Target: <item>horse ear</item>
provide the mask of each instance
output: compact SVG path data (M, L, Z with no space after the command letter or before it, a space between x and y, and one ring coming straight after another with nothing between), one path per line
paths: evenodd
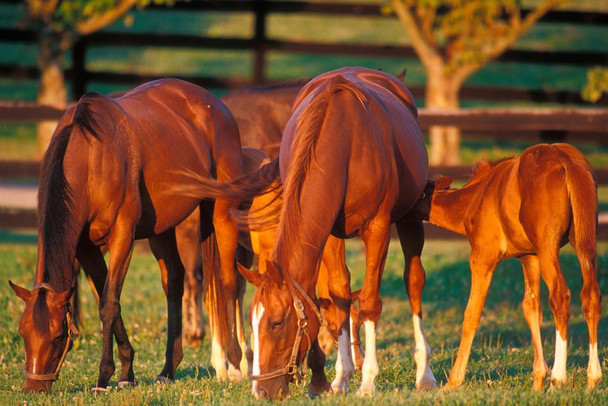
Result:
M440 190L448 188L453 181L454 181L454 177L452 176L442 176L442 177L435 181L435 190Z
M9 284L10 286L18 297L21 298L24 302L28 302L31 298L32 292L26 289L14 284L9 279Z
M237 261L237 267L239 272L248 282L257 287L259 287L261 279L261 275L259 272L253 271L245 267L239 263Z
M267 260L266 261L266 272L269 276L277 285L281 285L283 279L282 275L277 266L273 261Z
M73 294L74 294L75 289L76 288L72 287L71 288L54 296L53 302L58 306L62 306L69 301Z

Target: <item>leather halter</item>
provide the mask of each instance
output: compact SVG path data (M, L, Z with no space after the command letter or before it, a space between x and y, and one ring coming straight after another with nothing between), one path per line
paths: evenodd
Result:
M293 299L293 304L295 312L298 318L297 324L298 328L292 349L290 359L286 367L278 369L272 372L258 375L252 375L251 379L259 381L268 380L285 375L293 377L297 383L302 380L304 373L298 370L297 359L302 338L305 334L308 341L308 347L306 353L312 348L312 342L306 316L304 309L304 305L297 295L296 290L300 292L302 296L312 309L321 325L323 319L313 300L297 281L288 275L285 275L285 279Z
M53 373L41 374L32 373L27 370L27 364L23 366L23 371L27 378L30 379L40 381L55 381L57 378L66 356L69 350L70 345L79 333L75 325L74 325L69 307L66 313L66 322L68 326L68 335L65 346L57 366ZM46 283L39 283L33 289L37 289L43 288L53 293L56 293L50 285Z

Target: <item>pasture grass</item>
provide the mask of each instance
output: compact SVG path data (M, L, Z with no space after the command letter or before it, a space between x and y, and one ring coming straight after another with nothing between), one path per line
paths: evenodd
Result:
M389 404L606 404L608 400L608 385L605 377L596 391L586 392L587 334L579 297L581 279L578 263L572 249L566 248L560 258L564 275L572 292L567 388L549 391L548 384L540 394L531 392L533 351L530 345L530 335L520 307L523 291L521 267L516 260L506 260L496 270L479 330L474 343L465 382L461 389L447 393L432 391L419 393L414 390L415 368L412 353L414 340L409 307L402 280L403 259L396 241L391 243L382 285L383 311L378 330L378 356L380 372L376 380L377 395L372 398L361 398L354 394L361 380L360 372L353 377L347 395L322 397L313 401L309 400L304 389L292 386L292 396L285 404L350 405ZM117 390L116 373L111 383L113 390L102 396L89 394L90 389L96 382L101 343L100 324L94 300L85 283L82 296L85 323L80 336L68 356L51 394L22 394L24 351L22 341L16 331L23 305L7 286L8 279L23 286L32 287L37 245L20 234L0 238L0 404L85 405L96 404L259 404L250 393L250 381L234 383L216 381L213 369L209 366L210 344L207 336L200 347L187 347L174 384L154 385L153 380L162 367L166 332L166 310L157 265L145 245L137 245L122 295L122 314L136 352L134 365L138 387ZM468 263L469 247L465 241L449 242L427 241L423 257L428 279L423 298L425 328L432 354L431 367L440 385L445 383L459 344L461 324L470 284ZM353 290L361 286L364 269L363 245L355 240L347 243L347 260L352 273ZM543 284L541 295L544 318L542 328L545 356L550 366L553 360L554 326L547 299L547 291ZM598 279L604 296L608 291L608 243L599 245ZM604 339L608 326L607 313L605 305L600 326L600 361L605 375L608 368L608 351ZM333 378L334 353L329 356L326 369L329 379ZM249 285L245 304L248 310L253 290Z

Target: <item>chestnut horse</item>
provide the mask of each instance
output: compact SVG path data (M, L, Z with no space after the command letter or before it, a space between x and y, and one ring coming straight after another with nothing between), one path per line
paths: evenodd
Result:
M556 329L555 359L551 374L551 383L559 387L567 382L566 368L570 293L561 271L558 259L559 249L568 242L574 247L580 263L583 280L581 298L589 332L589 361L587 371L588 389L594 388L602 378L598 355L597 332L601 311L601 296L596 277L597 258L596 243L598 205L595 177L587 160L576 148L567 144L542 144L525 149L520 158L510 158L493 163L485 161L478 162L468 183L459 189L445 189L452 180L445 177L429 183L425 199L421 200L414 210L432 223L468 237L472 248L470 257L471 275L471 291L464 315L462 334L459 351L445 388L458 387L463 382L474 335L479 324L482 310L494 269L504 258L517 257L523 265L525 291L522 305L525 317L530 329L535 354L533 368L534 390L541 390L548 370L543 354L540 328L542 317L539 300L540 276L548 286L550 306L555 319Z
M104 392L115 370L113 355L113 336L117 342L121 364L120 386L133 384L135 380L132 365L134 352L121 317L119 302L135 239L147 238L160 266L163 286L167 297L168 317L166 361L158 379L171 380L182 357L181 332L181 301L184 269L177 252L174 227L185 219L195 208L200 207L202 237L204 247L216 234L222 275L217 278L228 298L219 307L224 317L217 317L223 346L228 349L229 360L237 372L241 354L235 332L235 254L239 229L229 213L239 202L231 198L219 198L214 202L170 193L168 186L192 182L183 172L196 172L204 180L196 182L203 198L226 197L213 188L217 185L210 177L226 182L242 175L243 167L237 126L227 108L206 90L183 81L168 79L150 82L114 100L98 94L87 94L64 114L56 130L43 162L38 204L39 222L38 256L34 287L31 291L11 284L17 295L27 303L18 329L26 344L25 391L49 391L72 344L75 329L67 303L73 291L74 281L73 263L76 257L93 280L100 298L100 315L103 325L103 347L97 384L93 391ZM107 269L100 248L106 244L110 253Z
M321 261L317 283L317 293L323 319L322 327L317 338L320 349L327 355L337 342L340 327L336 318L336 308L329 288L330 284L330 269L343 269L348 275L349 273L345 260L345 246L343 240L330 235L325 245ZM258 255L259 273L265 273L267 262L271 259L272 251L277 235L277 224L270 220L278 218L282 204L282 189L278 181L269 186L267 190L254 197L249 210L248 218L252 249L254 253ZM360 369L363 362L359 339L358 311L352 304L351 313L356 318L350 321L351 347L354 365ZM241 265L237 264L241 273L246 272ZM259 218L264 219L261 225L255 222ZM322 358L319 362L326 362Z
M319 312L314 301L319 261L330 233L342 239L360 235L366 247L366 274L360 296L360 310L366 334L366 343L360 394L375 392L374 379L378 372L375 343L375 328L381 312L379 289L390 236L390 224L396 221L399 234L412 252L420 250L423 243L422 223L405 221L405 216L424 191L428 168L426 151L417 121L417 112L411 93L395 78L383 72L362 68L343 68L319 76L306 84L294 102L293 113L284 131L279 156L281 180L284 186L284 198L273 256L264 274L244 271L244 276L257 287L252 306L253 349L254 355L252 392L257 397L288 395L289 385L319 329ZM332 384L333 391L344 391L354 368L350 351L349 327L350 287L348 274L342 269L332 269L330 292L340 310L339 358L342 374ZM428 365L428 347L423 335L420 304L420 294L425 281L418 255L412 255L404 275L411 300L416 334L417 386L437 386ZM311 365L313 372L317 369L323 366Z

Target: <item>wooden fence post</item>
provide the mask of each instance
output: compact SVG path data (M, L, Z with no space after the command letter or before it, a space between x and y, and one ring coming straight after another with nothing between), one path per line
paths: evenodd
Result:
M267 7L266 0L255 0L254 3L255 21L254 32L254 75L253 79L255 83L259 85L267 83L266 72L266 25Z

